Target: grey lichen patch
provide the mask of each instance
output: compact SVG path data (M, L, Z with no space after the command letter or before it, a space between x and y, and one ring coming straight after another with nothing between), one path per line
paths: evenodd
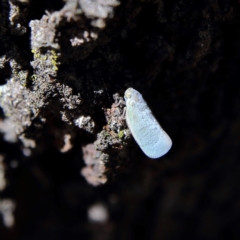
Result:
M97 40L98 36L98 33L97 33L93 31L84 31L82 32L81 32L76 35L72 38L70 40L71 44L73 47L78 46L85 45L87 43L92 43L92 42Z
M59 45L56 41L55 43L56 29L56 23L52 21L50 21L50 17L46 15L44 15L41 20L32 20L29 24L29 25L31 29L31 43L32 49L39 49L45 47L45 48L48 47L56 49L60 48L59 47Z
M23 70L22 70L18 72L18 76L16 76L20 79L19 80L24 87L26 87L28 83L29 77L29 73L26 69L25 71Z
M97 185L105 184L107 181L107 176L105 175L106 169L104 163L108 158L109 156L100 152L101 151L97 151L94 145L95 144L88 144L82 148L83 152L83 158L86 165L81 171L81 174L84 176L88 183L94 186L99 186Z
M81 102L81 98L80 93L74 94L73 92L73 88L69 87L68 85L57 83L56 85L57 89L57 93L58 93L60 97L60 101L62 105L63 109L67 109L72 110L79 108L80 105L82 101Z
M76 126L85 130L88 132L93 133L95 125L94 121L92 120L90 116L82 116L84 115L80 116L79 118L75 119L74 123L75 123Z
M4 113L7 118L10 118L12 123L14 123L14 127L16 134L19 134L23 132L27 127L31 125L32 122L31 119L33 115L32 111L27 107L29 103L28 99L25 96L30 95L30 91L21 85L20 81L18 81L12 78L5 85L1 86L0 91L0 105L2 106Z
M9 2L10 9L9 16L9 20L11 27L11 33L15 35L24 35L27 31L27 27L26 25L27 21L26 17L27 13L26 9L24 8L22 4L18 4L17 6L16 2L11 1L7 1Z
M88 17L93 18L100 18L104 19L110 16L111 17L113 17L113 7L115 7L119 5L120 3L119 1L113 0L99 0L95 1L91 0L79 0L80 5L83 10Z
M125 107L123 98L118 94L114 94L113 97L115 101L112 105L111 109L105 109L105 114L107 122L108 123L101 132L97 135L97 139L95 143L97 150L101 150L101 151L109 149L109 147L113 149L119 149L123 148L130 138L131 134L127 127L126 122L123 115L124 111L124 107Z
M21 35L27 22L29 21L31 41L30 51L26 52L21 51L17 44L2 44L5 52L0 58L0 68L9 71L8 77L0 87L0 103L5 117L0 127L6 141L13 142L20 140L24 148L42 150L47 138L60 152L66 152L72 149L75 137L87 132L97 137L94 147L100 150L100 162L95 164L96 166L92 168L102 172L98 182L105 183L109 177L103 177L111 164L109 160L114 154L115 164L110 168L112 172L120 158L119 152L125 153L125 148L130 137L124 120L120 118L123 111L123 106L115 106L110 109L106 109L105 113L107 120L110 124L106 125L100 133L96 136L96 126L103 125L96 113L96 109L101 109L106 100L104 83L101 76L103 75L101 57L85 60L99 44L99 37L108 20L113 18L115 9L119 6L119 1L115 0L84 1L70 0L59 11L47 12L39 19L26 20L31 14L22 15L28 10L30 2L26 1L11 1L9 6L7 0L4 15L0 15L0 22L4 22L0 28L0 35L8 34L4 27L8 28L8 20L12 29L20 30L16 34ZM110 55L110 51L106 52L100 51L98 55ZM104 37L101 43L106 42Z
M112 18L114 14L114 8L120 5L120 2L116 0L99 0L95 1L91 0L79 0L80 5L85 14L88 18L93 19L91 23L94 27L100 28L100 29L105 27L106 23L105 24L105 19L110 18Z
M83 148L83 156L86 166L81 172L88 182L89 183L95 186L99 185L104 184L115 177L116 172L128 163L129 159L129 152L131 148L130 142L131 138L131 134L126 125L125 120L123 116L124 110L124 102L122 97L118 94L114 94L115 103L113 103L111 109L105 109L105 113L106 119L108 124L105 126L101 132L97 134L97 138L94 144L90 144Z
M0 69L4 69L6 64L7 64L9 60L8 60L6 55L2 55L1 57L0 55Z
M34 69L35 75L38 75L39 77L43 77L49 81L51 81L51 76L54 77L56 77L58 70L59 63L58 58L61 55L54 50L48 50L45 52L41 52L37 49L32 49L32 52L34 57L34 61L31 62L31 64Z

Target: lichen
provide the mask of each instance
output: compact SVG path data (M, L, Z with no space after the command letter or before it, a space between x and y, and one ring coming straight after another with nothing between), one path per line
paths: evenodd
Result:
M94 112L101 104L96 104L97 98L102 98L104 92L92 83L95 76L88 75L84 76L79 75L79 60L84 59L92 52L97 45L97 41L102 27L90 27L93 22L97 20L104 22L104 26L106 26L106 19L114 17L114 10L120 3L116 1L103 2L101 1L97 2L98 8L94 2L76 1L67 1L63 8L57 11L47 12L39 19L28 19L29 15L30 4L14 1L10 1L6 0L4 7L4 13L3 17L5 22L2 26L0 34L9 34L4 30L3 26L8 27L6 19L10 20L12 34L25 35L24 28L29 21L31 41L31 53L20 51L18 45L13 42L7 47L4 45L5 54L0 57L0 67L5 70L8 74L6 83L0 89L0 102L5 118L4 123L12 122L12 130L26 148L33 148L43 147L45 141L41 129L47 129L48 134L54 138L53 143L61 152L70 149L66 139L70 139L73 143L75 138L82 130L91 134L95 134L97 124L94 119ZM89 25L85 23L86 17L90 20ZM39 145L36 144L36 134L38 137ZM80 27L84 24L86 24L85 28ZM8 134L3 132L7 136L14 136ZM95 87L97 91L90 89ZM53 126L53 122L59 123ZM32 52L32 61L30 61L31 57Z
M119 138L123 138L125 134L124 131L125 130L122 130L118 132L118 136Z
M89 183L95 186L101 185L106 183L110 178L112 180L115 176L115 171L120 171L116 169L121 169L121 166L126 166L129 160L129 151L131 147L131 136L130 132L127 128L126 123L123 117L124 108L123 99L119 94L113 94L115 102L112 104L111 109L105 109L105 114L107 125L103 127L103 130L97 134L97 138L94 144L90 144L83 148L83 158L86 165L81 172L88 182Z

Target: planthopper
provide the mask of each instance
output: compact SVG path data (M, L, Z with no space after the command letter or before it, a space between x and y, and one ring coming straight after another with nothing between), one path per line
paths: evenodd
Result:
M167 153L170 149L172 145L172 141L166 132L162 128L158 122L153 115L150 109L140 93L136 90L132 88L128 88L125 92L124 96L126 103L126 121L129 128L135 140L138 144L144 153L150 158L158 158L162 156Z

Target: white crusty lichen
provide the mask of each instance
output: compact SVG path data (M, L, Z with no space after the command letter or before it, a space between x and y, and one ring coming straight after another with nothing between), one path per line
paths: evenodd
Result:
M75 123L76 126L87 131L88 132L92 133L94 130L95 124L91 117L89 116L80 116L79 118L75 119L74 123Z
M120 5L120 2L116 0L79 0L80 6L84 12L86 16L87 16L90 18L94 18L105 19L109 17L113 17L114 6L115 7L116 7Z
M55 42L56 29L56 25L54 22L50 21L50 17L46 15L44 15L41 20L34 20L30 21L29 26L31 29L31 45L32 49L38 49L42 47L49 47L54 49L58 49L59 48L59 44Z
M31 125L33 115L33 111L32 111L28 108L29 104L29 100L25 97L30 94L30 92L27 88L23 87L19 81L16 79L12 78L8 80L6 84L0 87L0 105L4 113L5 118L14 123L14 130L16 134L19 134L23 132L25 128Z
M88 183L94 186L96 186L104 184L107 182L107 176L105 175L106 171L106 168L104 164L108 158L108 155L107 155L96 150L94 144L89 144L87 145L82 147L83 154L83 158L86 165L81 171L81 175L84 176Z
M106 24L106 19L109 18L113 18L115 8L120 5L120 2L116 0L96 0L98 1L92 0L79 0L79 2L80 6L84 13L88 18L92 19L91 24L94 27L101 29L105 28Z

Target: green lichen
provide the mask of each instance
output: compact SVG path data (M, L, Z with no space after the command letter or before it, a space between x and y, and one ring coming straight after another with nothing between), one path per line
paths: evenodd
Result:
M17 77L20 81L21 85L25 87L27 86L27 84L29 77L29 72L28 71L24 71L22 70L18 72L16 76L17 76Z
M53 50L51 50L51 54L53 55L50 55L51 62L55 71L59 70L58 69L58 65L57 67L58 63L57 61L58 59L57 53Z
M34 74L29 78L33 81L35 81L37 79L37 75L35 74Z
M51 63L52 67L54 71L58 71L58 64L59 66L58 60L58 56L55 50L51 50L46 52L45 54L41 53L38 49L32 49L31 52L33 53L35 61L36 60L40 60L42 62L48 61L46 60L49 59Z
M124 130L122 130L118 132L118 136L121 140L125 134L124 131Z
M34 57L34 59L41 59L41 55L39 51L36 49L32 49L31 52L33 53Z

